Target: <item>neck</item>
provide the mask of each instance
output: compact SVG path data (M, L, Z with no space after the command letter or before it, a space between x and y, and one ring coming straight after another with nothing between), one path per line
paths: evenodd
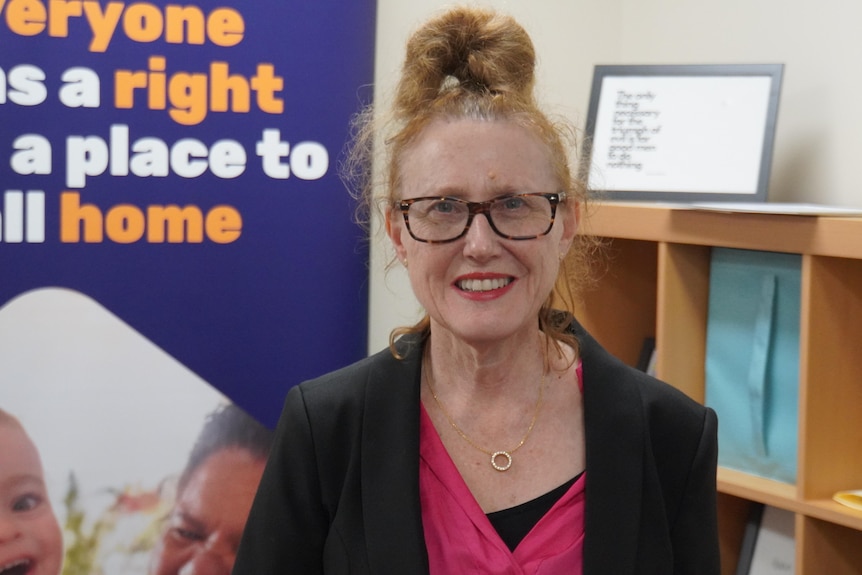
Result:
M457 338L445 330L436 330L432 328L431 335L426 350L427 367L438 387L438 393L445 395L455 394L466 398L491 400L496 397L502 397L517 401L527 396L533 397L536 390L532 382L537 382L546 368L545 336L537 329L527 334L501 342L485 343L470 343Z

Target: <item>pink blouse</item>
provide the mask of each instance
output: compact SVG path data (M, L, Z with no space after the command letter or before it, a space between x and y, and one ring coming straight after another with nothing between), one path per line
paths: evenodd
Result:
M582 574L582 559L584 532L585 473L580 476L570 488L539 521L512 552L502 540L464 482L423 407L420 416L420 468L419 473L422 519L431 575L471 574L532 575Z

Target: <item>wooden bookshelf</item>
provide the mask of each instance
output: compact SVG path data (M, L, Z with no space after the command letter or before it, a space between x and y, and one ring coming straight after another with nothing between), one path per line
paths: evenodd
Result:
M585 292L575 314L605 347L632 365L636 362L644 337L656 338L657 375L699 401L703 401L710 254L712 246L793 253L802 255L802 293L801 297L798 465L797 483L786 484L723 468L718 472L719 510L723 574L733 575L748 511L753 503L763 503L795 513L796 573L804 575L862 575L862 513L831 501L832 494L843 489L862 488L862 218L716 212L639 204L610 203L592 207L580 231L607 239L606 264L594 289Z

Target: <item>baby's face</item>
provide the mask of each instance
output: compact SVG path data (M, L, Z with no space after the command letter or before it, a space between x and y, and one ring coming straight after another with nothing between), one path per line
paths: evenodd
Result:
M16 424L0 422L0 575L57 575L61 572L63 548L61 531L52 510L45 487L40 459L37 450L22 428Z

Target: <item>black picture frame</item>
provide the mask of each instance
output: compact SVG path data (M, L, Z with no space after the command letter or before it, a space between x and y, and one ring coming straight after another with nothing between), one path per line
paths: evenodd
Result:
M580 175L602 200L677 202L766 202L772 159L784 64L729 64L722 65L595 65L584 141Z
M749 575L765 506L763 503L752 502L749 512L749 515L746 521L739 557L734 575Z

